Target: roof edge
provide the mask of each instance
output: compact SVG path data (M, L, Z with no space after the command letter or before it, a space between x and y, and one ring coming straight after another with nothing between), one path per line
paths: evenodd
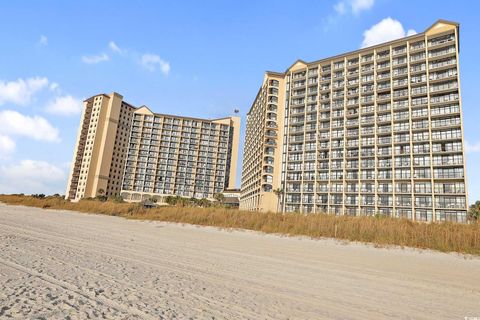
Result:
M367 47L362 48L344 53L316 60L310 62L306 62L302 59L298 59L292 64L286 70L283 74L286 74L296 63L301 62L309 66L313 65L320 64L324 62L338 58L344 57L358 53L365 50L371 50L377 48L382 48L382 47L394 44L394 43L416 38L417 37L423 36L437 24L442 23L453 25L459 29L460 23L443 19L439 19L436 21L422 32L409 36L403 37Z

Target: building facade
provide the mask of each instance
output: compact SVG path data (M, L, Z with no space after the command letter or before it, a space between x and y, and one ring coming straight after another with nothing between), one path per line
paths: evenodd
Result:
M85 100L76 142L66 193L66 198L76 201L85 198L97 196L99 191L108 196L118 195L121 189L125 156L127 151L130 128L134 107L123 101L123 97L116 92L108 95L104 94L97 95Z
M265 80L247 116L246 145L261 146L244 156L244 165L260 164L255 171L243 168L242 179L241 208L251 210L312 213L319 212L354 215L385 215L420 221L466 221L467 197L458 53L459 49L459 27L457 23L439 20L424 32L401 39L310 63L298 61L282 74L267 72ZM273 148L265 135L254 129L261 126L263 133L269 117L277 118L277 129ZM269 91L268 80L273 74L281 84L277 90ZM269 115L269 101L276 101L276 117ZM268 179L270 172L274 172L273 177Z
M236 117L210 120L173 116L153 113L145 106L137 108L123 101L123 97L115 92L109 95L102 94L85 100L67 190L66 198L74 201L103 194L107 196L121 196L128 201L139 201L154 197L162 202L164 196L171 195L212 199L215 193L219 193L228 188L234 188L237 163L240 119Z
M209 120L174 116L153 113L146 107L142 107L134 111L128 151L126 159L125 174L121 194L124 199L132 201L138 201L146 198L157 197L161 199L166 196L173 195L189 197L213 199L215 193L221 193L226 189L230 189L235 187L240 121L239 116L213 120Z
M283 134L284 113L283 102L286 96L282 89L285 85L284 75L279 73L267 72L262 85L247 117L242 173L241 202L241 208L263 211L278 211L279 200L274 191L281 187L282 138Z

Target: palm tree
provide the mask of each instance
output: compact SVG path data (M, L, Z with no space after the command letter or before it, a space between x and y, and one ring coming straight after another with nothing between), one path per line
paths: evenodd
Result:
M283 190L284 189L278 188L274 190L273 191L277 197L278 198L277 205L277 212L280 212L279 208L280 206L280 202L282 201L280 201L283 194Z

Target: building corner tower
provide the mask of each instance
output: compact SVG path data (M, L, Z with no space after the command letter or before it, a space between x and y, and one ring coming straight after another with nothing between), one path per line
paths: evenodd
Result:
M283 73L266 72L262 85L247 115L243 161L240 209L260 211L280 211L280 192L284 187L281 180L282 148L283 144L284 120L285 81Z
M122 101L123 97L116 92L109 94L100 94L85 100L76 142L66 193L66 199L77 201L82 198L95 197L100 194L108 196L119 194L123 173L123 164L126 152L132 114L134 108L127 103Z

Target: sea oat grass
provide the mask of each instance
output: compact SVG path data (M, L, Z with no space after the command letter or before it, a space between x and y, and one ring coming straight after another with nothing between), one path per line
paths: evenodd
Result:
M125 217L131 219L164 221L216 227L245 229L278 234L305 236L316 238L324 237L371 243L379 246L396 245L400 246L436 250L444 252L453 252L480 255L480 224L436 223L418 223L403 219L389 218L338 216L324 214L274 213L262 213L236 210L219 207L200 208L196 207L179 207L173 206L145 209L140 204L120 203L109 201L83 200L76 203L70 202L58 197L35 198L30 196L12 195L0 195L0 201L12 205L22 205L43 208L68 210Z

